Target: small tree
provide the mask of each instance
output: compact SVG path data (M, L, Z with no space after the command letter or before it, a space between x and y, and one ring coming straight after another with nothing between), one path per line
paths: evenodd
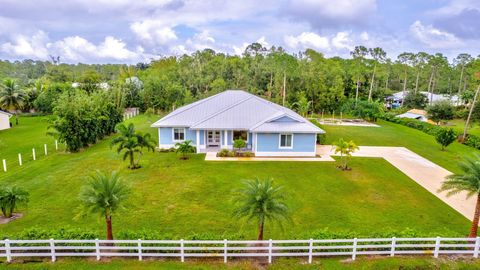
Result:
M285 202L285 195L281 186L273 186L273 179L263 180L258 179L245 181L242 189L238 190L235 197L236 207L233 213L235 217L242 218L247 218L247 220L255 220L258 227L258 240L263 240L265 221L276 221L281 227L281 222L290 220L289 214L289 210Z
M427 107L427 114L428 118L437 123L437 126L441 121L445 121L450 120L454 118L454 108L450 102L446 100L445 101L441 101L437 102L432 105Z
M29 193L23 189L19 187L15 186L9 187L3 187L0 191L0 208L4 217L7 218L11 218L16 208L19 204L27 204L29 200Z
M121 135L112 140L111 146L118 145L117 150L118 154L124 151L123 160L129 159L129 168L132 169L140 168L139 164L140 158L143 153L143 148L154 151L155 147L155 141L151 137L149 133L144 134L135 131L135 126L131 123L127 126L121 124L117 125L117 130ZM137 161L135 161L135 153L139 153L139 157Z
M456 137L456 132L451 128L440 128L435 135L435 138L437 142L441 145L441 150L444 151L446 147L455 141L457 136Z
M419 92L410 91L405 97L403 101L403 106L407 108L408 108L424 109L428 102L428 100L427 96Z
M245 147L246 143L244 140L240 139L235 139L233 145L234 149L239 149Z
M175 146L176 150L175 148L176 153L180 153L181 155L180 159L186 160L187 158L188 160L188 156L190 153L194 153L196 150L196 148L190 144L193 142L191 140L187 140L185 141L176 143Z
M339 140L333 143L335 154L340 153L341 159L341 164L340 168L343 170L348 170L351 168L348 168L348 163L351 158L351 154L360 148L351 140L346 142L343 138L340 138Z
M98 214L105 218L107 234L107 240L113 240L112 221L112 215L120 209L124 208L124 204L130 193L130 188L124 183L116 172L112 172L109 176L96 170L96 173L90 176L88 183L83 187L80 193L80 200L81 204L79 210L79 216L84 216L91 213Z

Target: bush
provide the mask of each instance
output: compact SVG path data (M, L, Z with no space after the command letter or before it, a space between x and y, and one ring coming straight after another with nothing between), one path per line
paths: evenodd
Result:
M454 106L448 101L439 101L430 106L427 107L428 118L437 123L438 124L442 121L450 120L453 119L454 115Z
M236 139L235 141L234 139L233 147L237 149L244 148L246 146L246 142L244 140L240 139Z
M480 149L480 137L473 135L469 134L464 142L464 144L477 149Z
M352 116L366 120L375 122L379 118L381 118L384 114L384 104L377 102L371 102L363 100L358 100L356 103L355 100L350 100L344 104L341 109L343 113L352 115Z
M233 157L235 156L234 152L227 149L221 149L217 154L216 156L219 157Z
M454 130L450 128L449 129L445 128L442 128L436 132L435 137L436 141L441 145L442 151L449 145L454 142L457 136Z
M161 148L157 150L161 153L165 153L176 152L176 149L173 147L169 148Z
M413 108L421 109L425 108L426 105L428 101L428 98L423 94L419 92L415 93L414 91L410 91L405 97L403 104L404 107L412 109Z

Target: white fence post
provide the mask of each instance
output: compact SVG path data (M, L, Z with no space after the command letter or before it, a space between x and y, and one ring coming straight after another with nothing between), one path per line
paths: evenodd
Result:
M55 140L55 149L58 150L58 140Z
M54 262L56 261L55 246L54 239L50 239L51 255L51 261Z
M440 237L437 237L435 242L434 257L434 258L438 258L440 246Z
M139 261L142 261L143 260L142 251L142 240L140 239L138 239L138 257Z
M353 242L352 253L352 260L355 260L356 258L357 242L357 238L354 238Z
M181 251L180 249L181 253L181 262L184 262L185 257L184 256L184 241L182 238L180 241L180 245Z
M11 252L10 241L9 239L5 239L5 250L7 262L11 262L12 260Z
M36 160L35 148L32 148L32 152L33 160Z
M310 264L312 263L313 253L312 255L313 251L313 239L310 239L309 242L309 248L308 263Z
M101 259L100 250L99 243L99 239L95 239L95 249L96 257L97 261Z
M224 263L227 263L228 255L228 244L227 239L224 239Z
M4 173L5 172L7 172L7 168L6 161L5 159L2 160L3 166Z
M44 144L44 151L45 155L49 154L47 152L47 144Z
M268 246L268 263L271 264L272 262L272 250L273 246L272 239L269 239Z
M473 254L474 258L478 258L479 251L480 245L480 237L477 237L475 243L474 252Z
M18 155L18 157L19 165L22 166L22 157L20 152Z
M391 248L390 255L392 258L395 254L396 241L396 237L392 237Z

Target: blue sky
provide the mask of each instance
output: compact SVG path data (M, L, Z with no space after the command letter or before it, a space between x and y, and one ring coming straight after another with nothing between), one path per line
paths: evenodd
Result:
M75 63L133 63L145 61L167 55L179 55L205 48L210 48L231 54L240 54L249 43L259 42L266 46L281 46L291 53L311 48L330 56L349 57L349 52L356 45L384 48L393 60L399 52L410 51L442 52L451 58L464 52L477 56L480 52L480 0L254 0L229 1L215 0L192 1L188 0L68 0L56 1L40 0L34 1L0 0L0 58L13 60L27 58L45 60L51 55L60 56L62 62Z

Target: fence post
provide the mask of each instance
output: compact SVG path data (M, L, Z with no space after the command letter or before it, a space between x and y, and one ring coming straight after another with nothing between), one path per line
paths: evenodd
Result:
M180 249L181 253L181 262L184 262L184 239L181 239L180 241L180 245L181 251Z
M227 263L228 253L228 244L227 239L224 239L224 263Z
M55 148L58 152L58 140L55 140Z
M19 165L22 166L22 157L20 152L18 155L18 157Z
M478 258L479 251L480 245L480 237L477 237L475 243L474 252L473 254L474 258Z
M271 264L272 262L272 250L273 246L272 239L269 239L268 252L268 263Z
M142 251L142 243L141 241L143 240L139 239L138 240L138 257L139 261L142 261L143 260Z
M7 262L11 262L12 258L11 254L10 241L9 239L5 239L5 250Z
M6 161L5 159L2 160L3 166L4 173L5 172L7 172L7 168Z
M357 242L357 238L354 238L353 241L352 256L352 260L355 260L356 258Z
M392 237L391 247L390 256L393 257L395 252L396 241L396 237Z
M437 237L435 242L434 257L434 258L438 258L440 246L440 237Z
M54 239L50 239L51 255L51 261L54 262L56 261L55 246Z
M309 248L308 263L310 264L312 263L313 253L312 255L313 251L313 239L310 239L309 242Z
M35 148L32 148L32 152L33 160L36 160Z
M95 240L95 249L96 257L97 261L101 259L100 251L99 242L98 238L96 239Z
M44 151L45 155L49 154L47 152L47 144L44 144Z

